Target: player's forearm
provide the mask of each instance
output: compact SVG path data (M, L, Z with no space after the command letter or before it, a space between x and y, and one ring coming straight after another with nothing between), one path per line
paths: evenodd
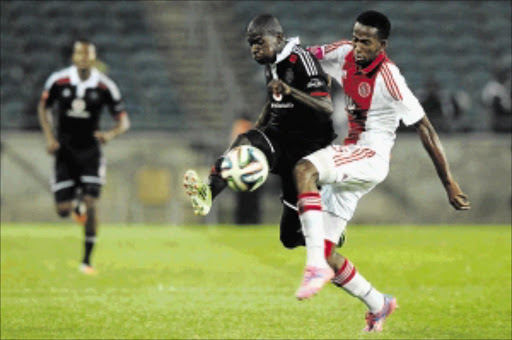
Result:
M270 114L270 103L271 102L267 101L259 117L254 126L256 129L260 129L266 126L267 125L271 115Z
M316 111L324 113L328 115L332 115L334 111L332 103L329 97L314 97L293 87L290 87L290 95L303 104L311 108Z
M128 117L127 114L121 114L121 115L116 125L110 130L108 132L111 136L111 138L114 138L126 132L130 127L130 122Z
M43 132L45 136L48 141L55 139L54 135L52 131L51 111L46 109L43 102L40 102L38 106L38 116L40 125Z
M421 123L417 126L417 130L420 136L423 145L430 157L433 162L436 169L438 175L441 181L445 187L451 185L453 181L448 162L443 147L435 130L428 120L428 118L424 117Z

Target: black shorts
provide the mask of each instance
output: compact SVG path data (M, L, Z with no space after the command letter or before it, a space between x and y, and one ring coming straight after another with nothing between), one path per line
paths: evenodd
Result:
M73 150L62 146L57 152L55 158L54 178L52 185L52 189L57 203L71 200L75 198L77 193L77 189L80 189L83 195L88 195L97 198L100 196L101 188L105 181L105 163L100 149L97 147L86 149Z
M281 199L283 206L283 210L280 223L280 239L283 245L287 248L292 248L305 245L305 241L296 207L298 193L295 184L293 172L296 163L303 157L325 146L318 144L303 145L298 146L287 143L281 139L279 131L268 129L262 131L253 129L244 134L252 145L262 150L266 156L270 166L271 172L279 176L281 181Z

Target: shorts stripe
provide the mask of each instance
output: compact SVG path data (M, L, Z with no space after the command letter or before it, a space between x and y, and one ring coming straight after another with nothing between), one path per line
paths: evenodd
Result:
M93 176L81 176L80 179L83 183L87 183L98 184L103 185L105 182L105 180L99 177Z
M72 187L76 184L75 183L73 180L68 180L56 183L55 183L51 185L51 188L53 192L57 192L57 191L71 187Z
M374 156L375 155L375 151L368 149L359 149L361 150L357 150L349 156L344 157L336 156L334 158L335 166L339 166L366 158L370 158Z

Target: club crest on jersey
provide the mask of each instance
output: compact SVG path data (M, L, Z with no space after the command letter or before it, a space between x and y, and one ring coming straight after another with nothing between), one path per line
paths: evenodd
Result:
M61 93L63 97L69 97L71 96L71 92L69 88L65 88L61 91L63 92Z
M289 61L292 63L296 63L297 59L297 55L293 54L291 54L289 58Z
M99 96L97 92L95 91L90 91L88 94L88 96L91 101L95 101L99 99Z
M361 97L365 98L369 96L371 93L371 87L369 83L365 82L361 82L358 87L358 93Z
M287 84L289 84L293 81L294 77L294 75L292 69L287 69L284 76L284 79Z

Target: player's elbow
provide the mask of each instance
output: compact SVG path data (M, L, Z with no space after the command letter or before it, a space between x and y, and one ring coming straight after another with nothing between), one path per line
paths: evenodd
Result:
M333 107L332 103L328 103L328 105L327 105L325 110L326 114L330 116L333 115L334 111L334 107Z
M119 123L120 124L120 128L122 132L125 132L130 129L131 125L131 123L129 119L127 114L125 113L124 112L121 116Z
M329 116L333 115L334 111L334 107L333 106L332 101L328 100L329 99L326 99L322 100L322 110L325 114Z

